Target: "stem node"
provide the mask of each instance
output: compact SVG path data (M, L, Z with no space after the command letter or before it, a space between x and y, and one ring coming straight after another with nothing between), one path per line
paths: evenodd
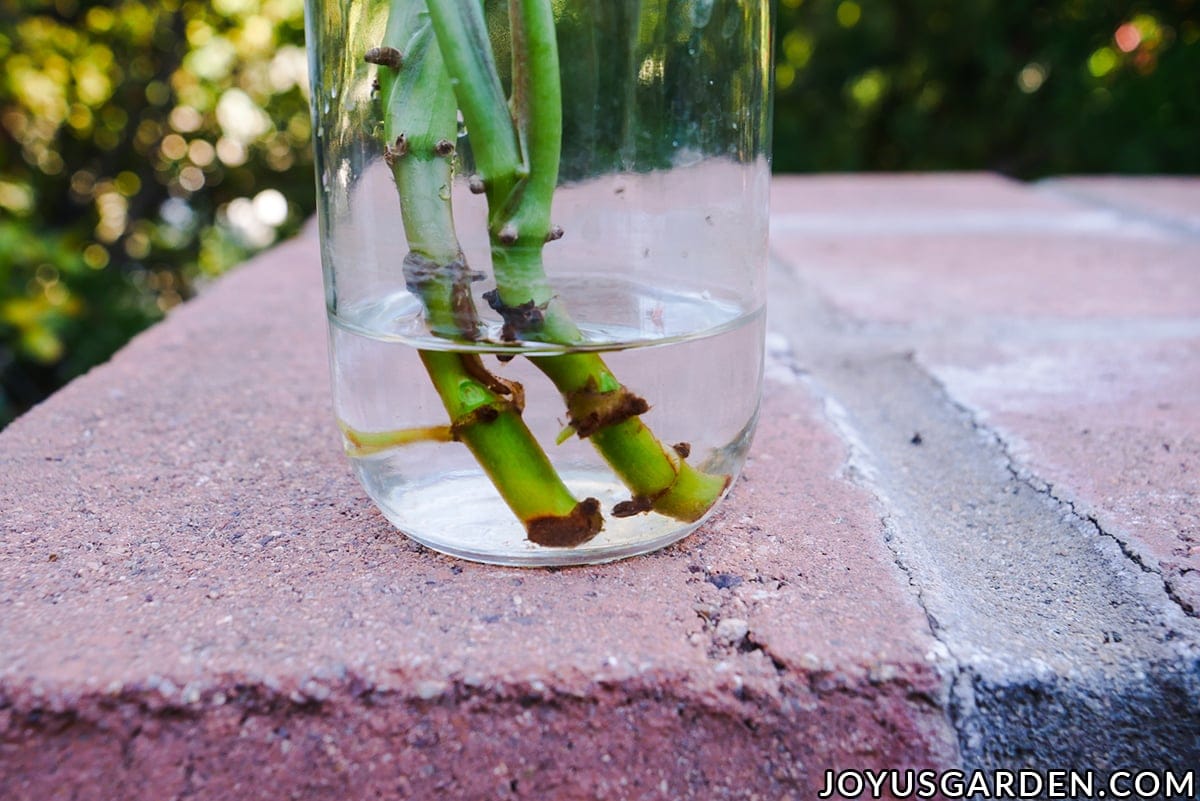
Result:
M390 167L394 167L397 160L408 154L409 148L408 142L406 137L403 133L397 136L394 145L385 145L384 154L384 161Z
M516 226L510 222L502 226L497 235L498 241L505 245L515 245L519 238L519 232Z
M581 439L587 438L602 429L619 424L649 411L650 407L647 401L622 386L614 390L603 392L597 390L595 380L589 377L587 386L570 394L568 401L569 422Z
M364 55L364 60L369 63L395 70L399 70L403 62L403 57L400 51L393 47L384 46L368 49Z
M500 417L501 411L494 405L489 403L477 407L455 419L451 424L450 428L454 441L462 441L467 430L476 425L486 425L494 422Z
M522 333L535 332L543 327L545 319L545 306L540 306L530 300L515 306L506 305L499 295L498 289L483 293L483 298L488 302L489 306L501 316L504 322L502 337L505 341L515 341L521 338Z

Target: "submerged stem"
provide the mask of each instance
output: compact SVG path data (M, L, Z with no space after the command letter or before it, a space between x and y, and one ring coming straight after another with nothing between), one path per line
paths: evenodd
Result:
M377 432L365 432L356 429L339 420L339 426L345 438L347 455L354 457L368 456L419 442L453 442L455 437L451 426L438 426L420 427Z
M543 266L542 249L552 231L550 214L561 154L562 110L558 52L550 0L509 0L513 56L513 119L501 91L480 4L472 0L428 0L434 30L472 140L479 171L484 177L489 209L489 228L497 290L491 299L512 337L570 345L583 341L581 332L553 292ZM531 360L551 379L564 398L575 434L588 438L634 495L623 511L654 511L689 522L700 518L727 488L730 476L706 474L691 467L684 458L660 442L639 418L650 407L618 381L598 354L574 353ZM612 411L586 425L598 408Z
M382 47L370 51L372 62L379 64L379 87L384 109L385 158L391 168L401 200L401 215L410 250L403 263L408 289L421 298L432 333L457 340L478 338L479 320L469 286L476 277L467 267L454 227L451 203L452 159L457 131L456 102L427 14L419 1L394 2ZM581 544L596 535L603 524L596 499L576 501L521 418L523 397L520 385L491 376L475 354L425 350L418 353L451 420L449 438L466 444L513 513L524 523L530 539L543 545L564 546ZM357 433L361 446L385 445L396 432Z

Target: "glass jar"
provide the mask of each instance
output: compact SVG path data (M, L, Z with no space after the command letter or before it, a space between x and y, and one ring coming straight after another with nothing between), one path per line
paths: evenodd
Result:
M350 460L371 498L400 531L433 549L469 559L510 565L562 565L605 561L657 549L694 531L727 492L744 463L756 420L763 373L771 105L771 4L765 0L308 0L307 17L321 233L336 413Z

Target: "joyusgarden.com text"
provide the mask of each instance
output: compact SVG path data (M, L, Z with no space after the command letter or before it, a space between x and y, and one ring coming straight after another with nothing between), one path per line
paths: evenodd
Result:
M1009 770L973 771L951 770L908 770L826 770L818 798L856 799L863 798L927 799L937 797L949 799L1131 799L1196 799L1196 770L1184 771L1117 770L1108 773L1080 770Z

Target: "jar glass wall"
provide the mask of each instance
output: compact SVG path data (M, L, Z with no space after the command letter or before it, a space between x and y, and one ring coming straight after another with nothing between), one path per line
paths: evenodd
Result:
M401 532L442 552L503 564L566 564L601 561L648 551L687 535L710 513L742 468L757 413L762 378L770 122L770 3L744 0L520 0L474 4L445 0L309 0L307 11L321 230L335 407L352 463L372 499Z

